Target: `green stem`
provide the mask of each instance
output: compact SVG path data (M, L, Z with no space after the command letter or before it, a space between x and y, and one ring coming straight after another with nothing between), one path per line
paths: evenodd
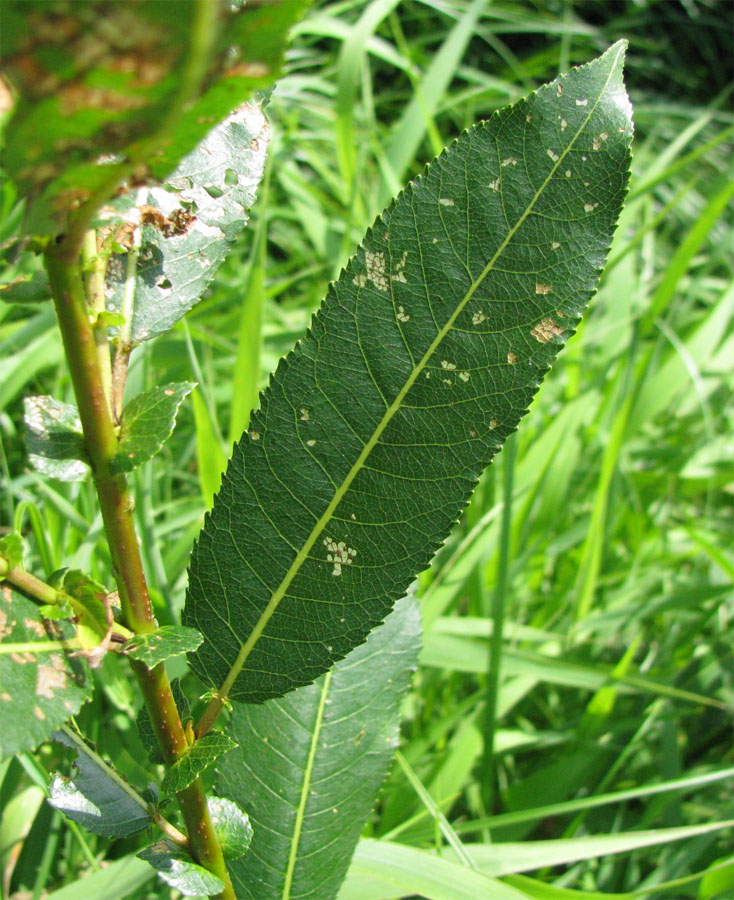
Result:
M89 316L80 266L68 260L77 258L70 250L65 239L60 238L46 252L46 265L84 433L87 452L100 504L125 622L135 633L149 633L157 628L150 601L132 513L133 503L125 477L113 473L111 465L117 451L117 435L101 377L92 321ZM172 693L164 664L148 669L143 663L131 661L165 761L169 765L187 753L189 746ZM236 900L222 852L211 822L202 781L198 780L177 795L190 842L192 852L197 861L220 878L226 884L219 900Z
M105 311L105 276L107 264L107 258L98 252L96 232L92 229L86 232L82 246L81 255L90 312L95 316L93 328L101 378L104 391L110 404L111 370L109 347L103 315Z
M503 504L500 527L499 551L496 581L492 599L491 615L493 626L490 644L489 666L486 693L483 765L483 797L485 808L490 812L493 801L495 773L494 768L494 746L496 730L496 715L500 682L505 612L505 602L508 590L513 496L516 449L516 434L512 434L507 440L502 454L503 468Z

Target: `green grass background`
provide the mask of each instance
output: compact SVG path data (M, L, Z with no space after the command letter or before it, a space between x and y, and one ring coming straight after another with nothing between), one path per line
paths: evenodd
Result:
M157 615L161 624L176 622L182 605L189 551L230 449L277 360L300 336L332 280L390 196L461 130L626 36L630 41L626 79L637 123L630 192L599 292L581 328L559 359L517 434L483 479L465 516L418 586L427 629L421 666L406 704L402 749L366 833L417 847L544 839L560 842L556 866L529 856L510 871L532 871L535 886L512 882L540 897L538 882L568 890L658 898L734 898L731 828L611 853L628 832L716 823L731 817L734 703L732 494L734 490L732 200L732 4L713 0L505 0L346 0L318 3L294 32L286 73L267 108L274 132L268 168L252 220L200 305L172 332L138 350L131 369L130 392L170 381L200 382L162 455L135 471L136 515ZM109 561L92 487L42 480L25 464L21 397L42 392L73 400L51 308L0 306L0 523L24 531L33 568L42 577L63 566L81 567L109 584ZM68 885L54 900L91 897L89 886L72 886L80 872L106 873L101 861L120 860L138 847L134 839L114 843L83 834L44 802L48 770L67 764L51 745L0 766L0 862L6 895L31 900ZM149 779L133 723L139 702L125 666L110 658L97 675L100 689L79 717L79 725L136 785ZM114 872L98 897L167 898L168 889ZM0 240L12 235L18 211L11 185L0 184ZM574 857L574 839L609 836L588 858Z

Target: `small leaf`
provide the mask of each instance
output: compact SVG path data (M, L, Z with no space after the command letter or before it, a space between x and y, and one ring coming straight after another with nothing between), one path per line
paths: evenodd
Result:
M9 570L21 566L23 561L24 547L22 536L17 532L12 532L0 539L0 556L6 561Z
M147 811L134 801L91 757L80 751L79 747L61 732L54 734L56 740L78 752L75 764L78 773L70 781L56 774L51 781L49 803L62 812L70 819L95 834L111 837L123 837L141 830L152 822Z
M56 649L45 653L16 652L0 655L0 758L34 749L79 710L92 694L93 686L87 665L79 658ZM35 605L20 595L12 595L4 585L0 590L0 641L4 644L42 643L47 640L67 640L74 637L74 628L69 622L43 623Z
M180 848L166 840L161 840L139 852L137 856L149 863L169 886L176 889L186 896L206 896L219 894L224 888L223 882L212 873L195 863L191 857Z
M205 641L191 658L194 671L215 691L226 683L230 699L258 703L312 681L364 639L427 566L457 520L481 474L525 414L542 379L577 324L598 283L626 192L632 131L631 111L622 78L625 43L620 41L598 59L562 77L462 134L382 214L329 292L303 340L282 360L233 455L193 553L183 623L201 630Z
M211 131L197 148L183 160L163 186L150 188L144 194L144 204L128 212L144 222L138 265L131 333L131 340L137 343L169 330L201 297L248 220L247 212L254 203L257 187L262 177L270 131L258 104L250 103L243 106ZM125 257L113 256L107 280L112 293L107 302L121 309L126 275ZM111 203L109 215L114 219L131 204L127 196Z
M150 761L155 764L163 764L163 759L147 708L143 705L138 714L136 723L140 739L148 754ZM181 720L184 725L191 719L191 715L189 703L182 690L179 678L173 678L171 682L171 689Z
M26 304L43 302L51 299L51 292L47 274L44 269L40 267L40 257L33 254L23 254L38 263L32 271L18 275L11 280L0 283L0 300L11 303Z
M167 771L162 784L162 793L167 794L173 794L186 788L221 756L237 746L235 742L223 733L214 731L196 741L189 749L188 753L176 761Z
M236 859L242 856L248 849L252 839L253 831L248 815L243 812L233 801L220 797L211 797L208 801L208 806L214 828L220 843L225 859Z
M66 569L58 580L58 587L73 599L73 610L77 623L77 636L84 650L91 650L99 646L107 637L110 625L106 603L108 593L104 587L79 569Z
M229 866L239 900L279 900L286 895L307 900L331 900L337 891L399 741L399 707L417 665L421 629L419 609L411 596L401 599L383 625L374 630L363 643L315 683L260 705L235 705L228 728L241 746L217 766L219 790L249 811L255 833L248 854Z
M85 480L90 472L86 459L86 453L81 422L75 406L60 402L49 396L33 396L24 399L24 420L27 431L26 439L30 463L42 474L68 482Z
M195 650L204 638L194 629L181 626L162 626L153 632L137 635L124 644L120 651L130 657L141 661L150 668L172 657Z
M154 457L161 449L175 427L176 415L183 400L195 386L192 382L183 382L159 386L136 396L128 403L123 412L118 450L111 464L112 470L116 473L125 473Z

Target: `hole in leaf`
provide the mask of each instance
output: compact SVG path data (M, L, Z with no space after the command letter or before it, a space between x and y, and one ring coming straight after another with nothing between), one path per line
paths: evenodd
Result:
M222 196L224 192L223 189L218 187L214 185L205 185L204 189L213 199L217 199Z
M235 170L228 168L225 170L224 181L225 185L229 186L233 186L238 184L238 176Z

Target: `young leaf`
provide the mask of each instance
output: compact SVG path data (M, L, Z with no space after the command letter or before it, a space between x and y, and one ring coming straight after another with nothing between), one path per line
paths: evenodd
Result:
M223 882L210 872L195 863L192 858L179 847L164 839L140 851L137 856L149 863L169 886L178 890L185 896L206 896L219 894L224 888Z
M85 460L86 454L81 423L76 407L56 400L49 396L32 396L24 399L24 419L29 460L35 469L44 475L68 482L85 480L91 471Z
M70 569L63 571L58 579L53 579L54 584L72 598L72 605L76 620L77 636L84 650L90 650L100 645L108 635L110 625L106 603L107 593L105 587L80 570Z
M67 214L95 193L117 183L137 165L137 178L163 179L184 155L190 152L213 127L255 91L270 84L279 73L287 31L306 5L300 0L289 0L273 5L248 4L237 11L222 3L193 3L188 0L142 0L133 4L111 4L98 0L79 5L66 0L51 5L43 0L10 0L3 6L3 28L0 55L19 98L6 129L5 166L29 200L26 228L30 233L52 233L64 227Z
M89 755L85 753L63 733L57 732L54 739L79 752L74 764L78 773L73 780L67 780L58 775L53 776L49 789L49 803L68 817L93 833L111 837L122 837L139 831L151 823L151 818L147 811L138 803Z
M236 859L242 856L248 849L252 839L253 831L248 815L230 800L219 797L211 797L208 801L208 806L214 828L224 855L226 859Z
M0 592L0 644L27 644L25 650L15 649L10 654L0 653L0 714L2 721L0 732L0 758L33 749L76 713L91 695L93 687L88 668L81 659L56 649L39 652L41 645L50 638L53 642L74 638L74 628L69 622L43 624L36 607L28 600L1 587Z
M12 532L0 539L0 557L6 562L8 569L12 569L23 564L24 546L22 536L17 532Z
M249 811L255 835L247 855L229 866L239 900L278 900L285 896L314 900L331 900L336 894L399 739L399 705L415 670L420 646L420 614L412 596L401 599L383 625L373 631L366 641L315 683L301 688L284 697L261 705L236 705L228 728L241 745L218 766L218 784L222 792Z
M148 754L151 763L160 764L164 762L147 708L143 704L138 715L136 721L139 737ZM173 678L171 682L171 689L181 720L184 725L192 718L188 700L182 691L179 678Z
M204 644L191 658L195 671L224 697L260 703L313 680L362 641L427 565L457 519L481 473L525 413L544 374L575 327L597 284L626 191L632 124L621 75L625 43L620 41L596 61L573 71L461 135L384 213L332 288L306 336L279 366L233 457L193 554L183 621L204 633Z
M123 645L121 652L134 659L142 661L150 668L172 657L195 650L201 643L203 638L196 630L180 626L161 626L156 631L145 634L138 634Z
M186 788L221 756L236 747L236 742L221 732L215 731L204 736L193 744L185 755L177 760L167 771L161 787L164 794L173 794Z
M141 249L137 265L137 277L130 339L136 343L153 337L170 329L201 297L248 220L247 212L254 203L257 187L262 177L270 131L259 105L248 103L211 131L197 148L183 160L164 185L144 191L143 203L126 214L143 220ZM121 310L125 288L126 258L122 255L112 257L107 281L112 292L108 302ZM112 203L113 210L129 207L129 194Z
M161 449L173 431L178 410L183 400L195 386L192 382L183 382L159 386L132 398L123 411L118 450L111 464L112 470L116 473L126 473L155 456Z

